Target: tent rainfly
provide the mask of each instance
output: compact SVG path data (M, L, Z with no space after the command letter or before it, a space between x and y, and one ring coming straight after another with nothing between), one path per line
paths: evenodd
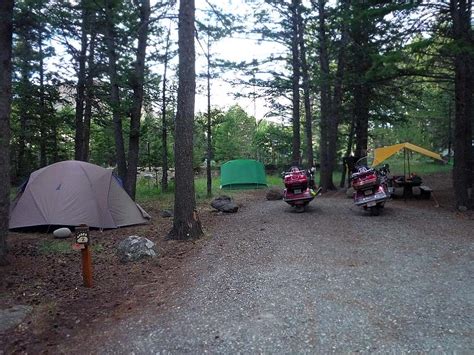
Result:
M374 156L374 160L372 166L376 166L380 164L391 156L403 149L405 152L406 149L411 150L432 158L443 161L442 157L438 154L433 152L410 143L406 142L406 143L395 144L395 145L378 148L375 149Z
M267 186L265 172L263 164L259 161L246 159L240 159L227 162L221 166L221 189L242 189L261 188Z
M9 229L28 227L53 225L76 226L83 224L96 228L114 228L145 223L151 218L138 204L133 201L122 187L118 179L113 175L112 171L89 163L78 161L62 161L48 166L33 172L12 205L9 224Z

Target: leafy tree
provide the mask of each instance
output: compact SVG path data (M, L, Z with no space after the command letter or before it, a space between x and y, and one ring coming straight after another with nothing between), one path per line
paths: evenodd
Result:
M216 126L214 133L214 140L215 160L219 162L224 162L229 160L247 158L252 158L254 155L254 151L253 146L248 142L252 142L255 129L255 118L248 115L242 108L237 105L230 108L224 115L220 124Z
M14 85L13 110L12 121L20 121L18 125L14 122L13 127L18 127L15 136L15 149L17 153L15 161L16 180L25 178L31 170L57 160L58 136L58 130L55 112L55 106L59 99L58 85L59 81L54 73L46 69L45 61L53 56L54 52L51 46L47 44L51 38L51 31L46 21L50 10L46 7L47 1L24 0L16 2L15 13L14 57Z
M257 159L268 165L272 165L275 167L282 167L290 161L292 149L292 131L291 127L286 126L263 120L259 120L254 136L254 143Z

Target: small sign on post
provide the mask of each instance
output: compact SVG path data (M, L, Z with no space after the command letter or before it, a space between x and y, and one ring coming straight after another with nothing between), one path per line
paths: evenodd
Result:
M74 249L81 249L82 269L83 279L85 287L91 288L93 284L92 277L92 266L91 251L89 247L90 243L89 227L84 224L79 225L81 226L76 227L75 232L75 244Z

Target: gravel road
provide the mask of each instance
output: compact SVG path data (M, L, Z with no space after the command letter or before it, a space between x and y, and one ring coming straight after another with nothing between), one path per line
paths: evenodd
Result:
M263 191L257 200L244 204L237 214L220 215L208 241L178 271L187 281L172 297L172 301L159 311L151 310L120 322L105 340L95 341L98 353L237 353L392 352L424 351L474 352L473 321L474 288L473 241L474 221L462 218L452 212L412 202L390 201L380 216L374 217L352 205L351 200L338 195L315 199L306 213L298 214L281 201L265 201Z

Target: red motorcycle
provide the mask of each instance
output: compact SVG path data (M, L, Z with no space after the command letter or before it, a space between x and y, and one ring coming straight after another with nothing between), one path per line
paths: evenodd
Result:
M388 178L389 170L388 165L384 165L380 170L363 166L356 167L357 171L351 175L351 184L355 191L354 194L354 203L358 206L362 206L365 210L369 210L372 215L379 215L381 210L384 206L385 202L390 199L390 195L388 185Z
M285 186L283 200L291 206L296 208L296 212L304 212L308 204L318 195L322 188L317 189L314 179L315 168L313 168L306 170L299 169L298 167L291 167L290 171L282 173Z

